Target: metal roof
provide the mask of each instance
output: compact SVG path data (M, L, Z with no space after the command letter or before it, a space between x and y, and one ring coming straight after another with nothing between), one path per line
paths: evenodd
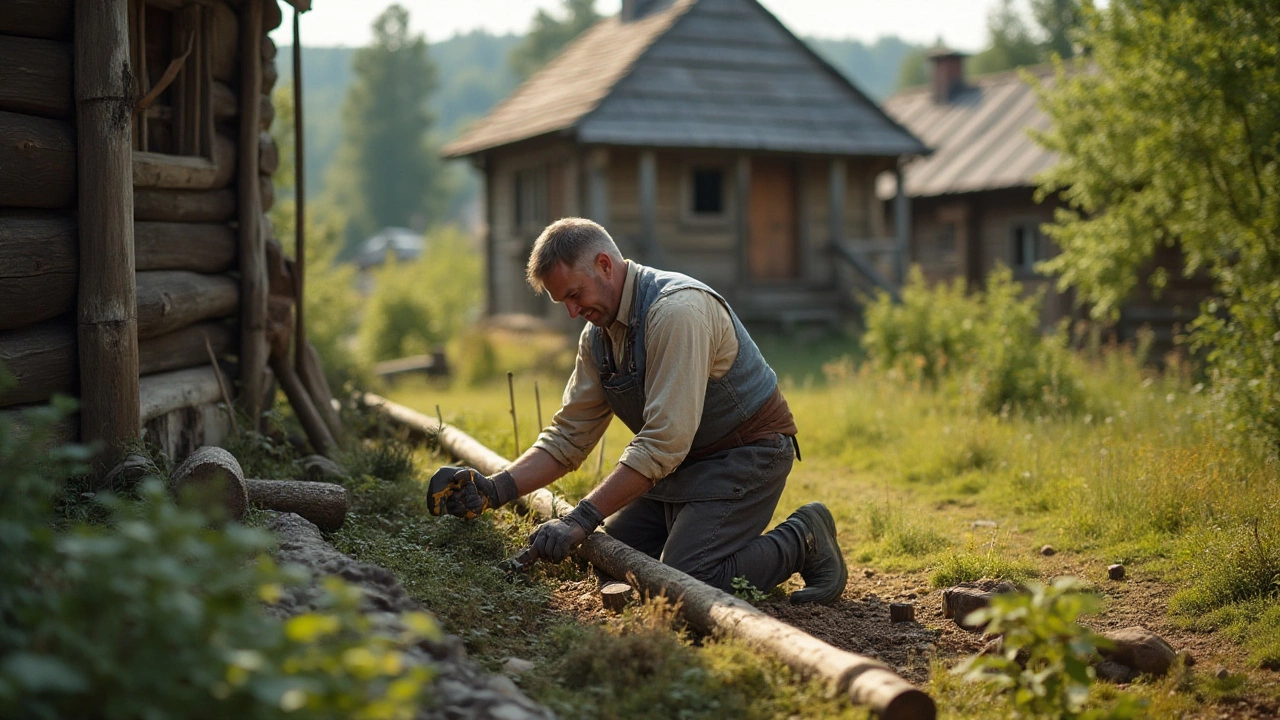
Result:
M944 104L935 102L929 87L906 91L885 100L885 110L935 150L932 155L914 160L905 168L906 193L913 197L932 196L1009 188L1034 186L1033 176L1057 163L1057 154L1044 149L1030 137L1028 130L1046 130L1051 121L1038 105L1035 89L1016 70L972 78ZM1053 83L1053 66L1039 66L1024 69L1047 86Z
M550 133L565 132L583 143L661 147L745 149L785 152L885 156L927 152L926 147L781 24L755 0L675 0L639 19L623 23L616 16L599 22L489 114L444 149L445 156L458 157Z

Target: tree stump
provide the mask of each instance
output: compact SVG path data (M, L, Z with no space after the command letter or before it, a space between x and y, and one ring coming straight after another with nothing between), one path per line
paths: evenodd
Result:
M892 603L889 605L891 622L902 622L913 621L915 618L914 609L914 605L907 603Z
M248 495L243 472L236 458L224 449L205 445L192 453L173 473L170 483L171 492L179 501L207 510L218 508L225 512L229 519L242 520L248 507Z
M1108 577L1114 581L1119 581L1124 579L1126 575L1126 569L1124 565L1120 564L1113 564L1108 567Z
M284 480L247 479L246 483L248 500L253 506L281 512L292 512L311 522L324 531L331 532L340 529L344 523L349 504L347 488L333 483Z
M605 609L615 613L621 613L634 595L633 587L626 583L615 581L605 584L600 591L602 603Z

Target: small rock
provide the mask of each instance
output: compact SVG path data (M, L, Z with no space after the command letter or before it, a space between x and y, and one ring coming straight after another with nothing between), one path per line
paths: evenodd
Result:
M1103 657L1123 664L1142 674L1165 675L1177 657L1171 646L1161 637L1142 627L1133 626L1105 633L1104 636L1114 644L1113 648L1099 650Z
M1136 677L1138 673L1128 666L1111 660L1102 660L1095 665L1095 671L1098 678L1110 681L1116 683L1127 683L1131 681Z
M508 703L493 707L487 708L488 715L495 720L527 720L536 717L516 704Z
M1111 564L1107 569L1109 578L1114 581L1124 580L1126 574L1126 567L1122 564Z
M531 661L515 657L507 657L502 664L502 672L510 676L517 677L531 670L535 667L535 663Z
M864 569L863 573L865 578L870 578L875 577L876 571L871 569Z
M1182 662L1183 667L1192 667L1196 665L1197 661L1194 655L1188 651L1184 651L1177 652L1177 656Z
M890 616L891 622L905 622L914 620L915 616L913 604L907 603L891 603L889 607L890 609Z
M316 482L333 482L347 476L346 471L334 461L321 455L309 455L298 461L302 468L304 480Z
M1047 557L1052 556L1056 554L1056 550L1051 545L1047 545L1042 546L1040 550L1040 554Z
M976 520L971 522L971 527L976 528L995 528L999 526L996 521L988 520Z
M943 591L942 596L943 612L944 618L954 619L956 623L965 629L975 632L981 630L986 624L975 625L967 623L966 619L970 613L988 606L991 598L995 593L991 591L981 589L976 583L965 583ZM1007 588L1001 588L1009 592L1013 589L1011 584Z
M1220 680L1227 679L1231 674L1227 668L1223 667L1219 667L1215 673L1215 677Z

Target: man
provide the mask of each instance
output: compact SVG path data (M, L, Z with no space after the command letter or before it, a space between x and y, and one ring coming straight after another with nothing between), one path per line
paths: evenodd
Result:
M548 226L536 241L526 270L532 289L564 304L571 318L583 317L589 324L581 334L575 370L565 390L563 406L533 446L505 470L489 478L460 468L442 468L462 485L445 503L444 511L469 518L547 485L582 464L616 414L635 434L612 472L565 517L542 523L530 537L541 558L557 563L603 523L606 533L709 584L729 592L737 576L766 592L799 571L807 586L791 596L793 602L834 603L845 588L847 572L830 512L821 503L809 503L764 536L797 452L794 421L771 368L723 298L696 279L626 261L605 229L590 220L566 217Z

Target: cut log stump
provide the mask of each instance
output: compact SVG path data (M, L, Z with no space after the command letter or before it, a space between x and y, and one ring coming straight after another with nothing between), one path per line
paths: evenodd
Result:
M615 613L621 613L634 596L634 590L629 584L615 581L606 583L600 590L602 603L605 609Z
M255 507L282 512L292 512L308 520L324 531L331 532L340 529L344 523L349 506L348 494L345 487L333 483L286 480L247 479L246 483L249 502Z
M915 618L914 605L907 603L891 603L889 607L890 611L890 618L892 622L902 622L913 621Z
M171 492L181 501L208 510L221 507L229 519L242 520L247 510L249 500L244 474L237 460L230 452L218 447L204 446L192 453L173 473L170 483Z

